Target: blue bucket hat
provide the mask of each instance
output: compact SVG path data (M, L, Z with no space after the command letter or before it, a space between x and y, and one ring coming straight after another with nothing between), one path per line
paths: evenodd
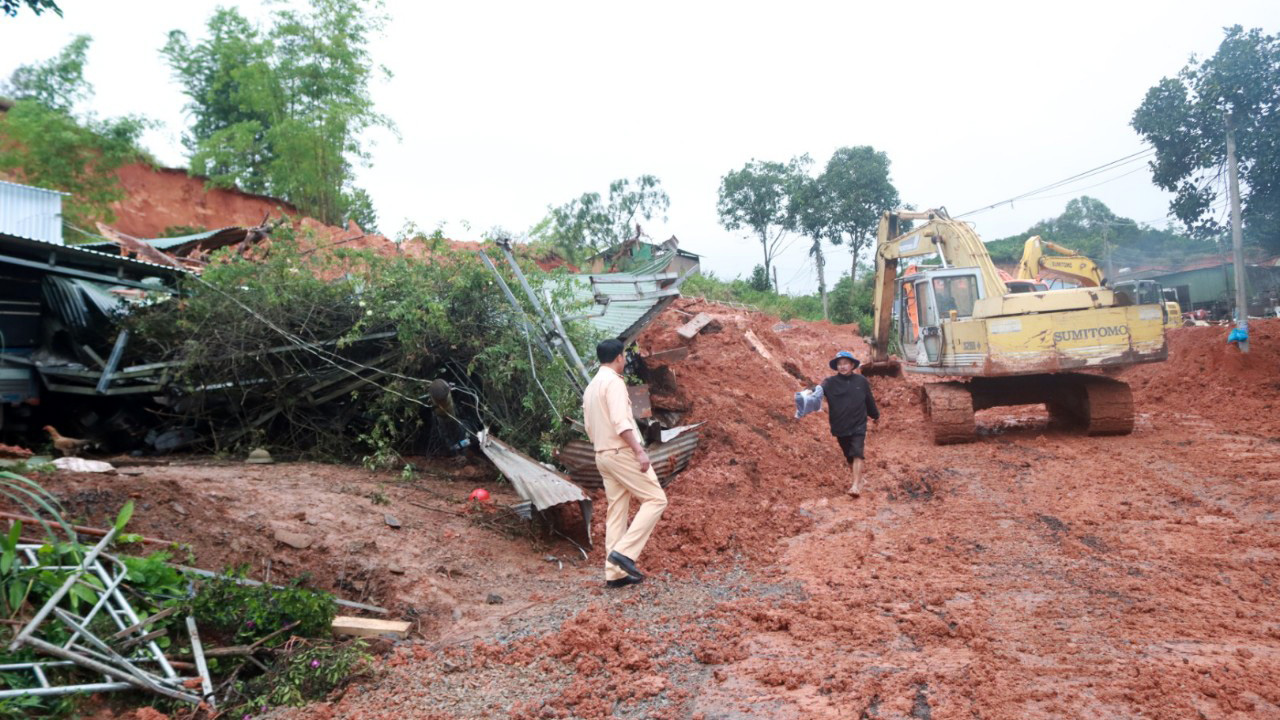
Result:
M832 370L836 370L838 360L843 359L848 359L852 361L855 369L860 365L860 361L849 351L840 351L829 362L829 366Z

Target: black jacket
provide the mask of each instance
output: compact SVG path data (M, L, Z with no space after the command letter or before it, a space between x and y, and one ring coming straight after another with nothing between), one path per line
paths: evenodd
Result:
M868 417L879 420L880 414L875 404L869 382L864 376L855 373L848 376L836 375L829 377L822 382L824 397L827 403L831 434L838 437L861 434L865 434Z

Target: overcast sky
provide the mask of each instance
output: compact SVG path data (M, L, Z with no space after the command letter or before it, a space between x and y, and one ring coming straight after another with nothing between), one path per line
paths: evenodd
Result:
M384 7L390 21L372 54L395 75L373 89L378 108L397 123L400 137L372 132L372 167L360 169L359 184L371 192L384 234L393 235L409 220L428 230L443 222L450 237L473 240L494 226L523 232L545 215L546 208L590 191L606 192L610 180L647 173L658 176L672 201L666 222L647 223L645 231L658 242L676 234L685 249L704 255L704 267L723 277L748 274L762 259L758 241L720 227L715 209L719 179L753 158L783 161L807 152L821 165L841 145L870 145L890 156L891 177L904 202L961 213L1010 198L1143 150L1128 121L1148 88L1182 68L1192 54L1213 54L1229 24L1280 32L1280 2L1269 0L1038 3L1034 2L759 3L751 2L423 2L391 0ZM199 38L215 5L237 5L251 18L267 18L260 3L153 0L58 0L65 18L22 11L18 18L0 17L0 74L53 55L78 33L93 35L87 75L97 91L94 107L101 116L139 112L163 123L144 143L165 165L183 165L184 98L158 52L171 28ZM1023 231L1037 220L1058 215L1073 196L1097 196L1119 214L1163 228L1168 202L1140 160L1024 201L971 216L980 235L990 240ZM817 286L803 240L798 240L777 260L783 290L806 293ZM829 268L848 268L848 252L838 247L829 253Z

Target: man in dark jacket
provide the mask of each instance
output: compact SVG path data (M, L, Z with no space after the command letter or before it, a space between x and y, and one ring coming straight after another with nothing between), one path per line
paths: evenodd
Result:
M821 382L822 395L827 401L831 434L837 438L852 474L852 484L846 493L859 498L863 469L865 441L868 416L877 423L880 415L873 398L869 381L863 376L854 372L860 363L849 351L842 351L829 361L829 366L838 373Z

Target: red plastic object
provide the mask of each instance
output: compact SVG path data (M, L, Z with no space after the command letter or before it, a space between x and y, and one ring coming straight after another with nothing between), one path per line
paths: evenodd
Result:
M490 502L490 494L486 489L478 488L471 492L467 499L469 501L474 501L482 503L486 503Z

